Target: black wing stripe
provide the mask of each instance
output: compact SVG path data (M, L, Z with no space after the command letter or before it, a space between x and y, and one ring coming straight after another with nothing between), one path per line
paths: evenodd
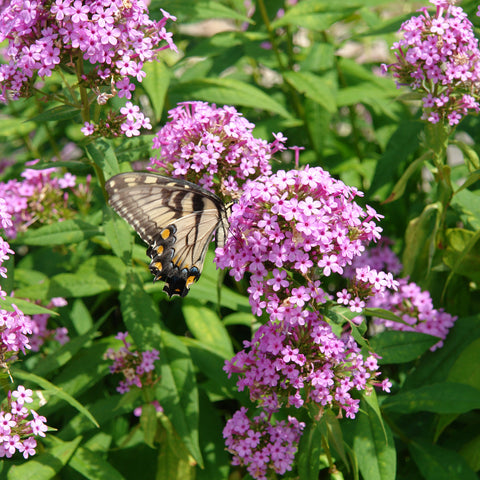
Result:
M213 236L217 231L217 245L223 246L227 231L228 220L224 204L216 195L194 184L183 180L173 179L149 173L126 173L112 177L105 185L111 204L115 211L129 223L149 246L147 253L152 259L150 268L155 277L166 282L164 289L169 296L176 295L185 296L191 286L200 276L208 246Z

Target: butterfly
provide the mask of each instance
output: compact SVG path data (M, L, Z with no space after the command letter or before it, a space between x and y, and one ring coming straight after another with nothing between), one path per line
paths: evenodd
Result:
M161 280L165 282L164 290L169 296L178 295L183 297L188 294L190 286L200 277L208 247L215 233L217 246L223 247L228 230L228 218L226 206L218 196L193 183L184 180L170 178L151 173L132 172L115 175L106 182L105 187L109 197L109 202L113 209L133 227L143 241L148 244L147 255L152 259L149 267L154 277L154 281Z

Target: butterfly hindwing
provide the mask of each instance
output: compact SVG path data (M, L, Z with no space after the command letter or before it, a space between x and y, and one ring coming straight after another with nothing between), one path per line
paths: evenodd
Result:
M223 202L214 194L194 184L183 180L173 179L150 173L134 173L118 174L106 182L106 189L109 196L109 202L115 211L130 224L148 245L147 253L151 258L150 268L156 279L167 282L164 289L169 296L175 295L186 296L190 286L200 277L208 245L218 228L217 244L222 247L226 232L227 216Z

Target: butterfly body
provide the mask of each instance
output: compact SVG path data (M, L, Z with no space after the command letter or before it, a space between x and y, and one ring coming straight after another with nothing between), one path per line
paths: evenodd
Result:
M170 178L151 173L132 172L117 175L108 180L105 185L112 208L133 227L143 241L148 244L147 255L151 258L150 269L154 276L154 280L161 280L166 282L164 290L169 296L176 295L183 297L188 293L190 287L200 276L208 246L216 232L217 246L223 246L226 237L228 222L225 205L218 196L192 183L183 180Z

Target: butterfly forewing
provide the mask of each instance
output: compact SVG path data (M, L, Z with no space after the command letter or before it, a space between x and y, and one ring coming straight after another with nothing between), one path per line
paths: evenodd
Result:
M200 276L208 246L215 232L219 228L218 243L222 247L226 232L227 217L224 204L217 196L194 184L181 180L173 179L150 173L126 173L112 177L106 184L106 189L109 196L109 202L116 212L128 222L148 245L147 253L152 259L150 269L155 276L155 280L162 280L166 282L164 289L170 296L175 295L185 296L188 292L189 288Z

